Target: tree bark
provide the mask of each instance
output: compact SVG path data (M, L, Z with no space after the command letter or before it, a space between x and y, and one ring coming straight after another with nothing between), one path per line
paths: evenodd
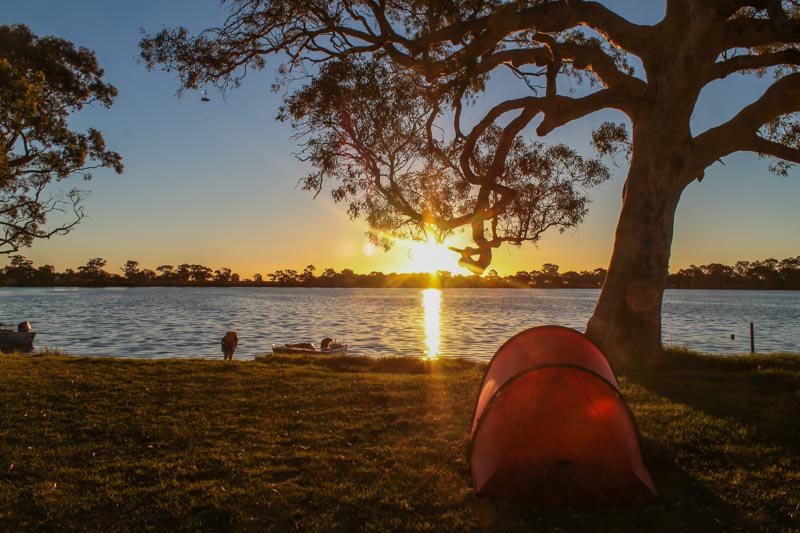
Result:
M653 143L649 146L636 148L623 194L623 202L607 276L604 283L594 312L587 325L586 334L603 352L616 368L621 368L656 361L662 351L661 334L661 304L668 274L675 211L683 188L675 177L679 170L665 160L661 143Z
M683 189L693 179L692 160L694 149L690 125L692 112L703 84L699 82L708 54L704 51L701 31L685 32L678 29L690 23L702 28L710 23L703 18L708 12L687 11L672 3L661 44L643 59L648 76L648 90L635 109L632 118L632 159L623 192L623 201L607 275L593 314L587 325L586 334L602 351L616 368L656 363L663 350L661 336L662 299L668 276L675 213Z

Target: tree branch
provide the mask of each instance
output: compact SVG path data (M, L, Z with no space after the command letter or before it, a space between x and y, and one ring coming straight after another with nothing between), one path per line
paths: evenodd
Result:
M472 40L449 57L438 62L428 63L421 69L429 80L437 77L453 65L464 64L483 56L495 49L505 38L516 33L534 30L541 34L561 32L582 25L590 27L605 36L610 42L618 44L634 54L643 52L652 37L650 27L633 24L598 3L575 0L567 0L562 2L542 4L520 10L515 9L513 4L507 4L489 15L475 19L456 23L417 38L403 40L402 44L410 51L409 55L401 54L396 48L386 46L392 58L404 62L404 67L414 62L419 68L420 62L416 57L436 44L462 42L469 36L473 36ZM598 49L592 56L585 59L586 64L592 64L610 76L616 68L608 57L603 61L596 52L606 56ZM396 41L398 36L394 35L390 38L385 34L386 41ZM499 64L487 64L487 71ZM567 45L560 43L559 48ZM382 30L389 27L382 25Z
M541 110L543 99L535 97L526 97L521 99L508 100L497 105L490 110L484 117L471 131L467 136L465 144L461 151L460 164L463 173L467 181L475 185L480 185L484 183L484 179L476 175L472 168L470 159L481 136L498 118L504 114L521 108L526 115L531 117L527 120L531 120L536 113Z
M778 43L800 43L800 20L787 20L779 24L767 19L735 19L726 22L723 26L723 33L720 43L719 52L737 48L751 48Z
M601 90L581 98L574 98L562 96L556 96L548 99L540 104L545 117L535 132L541 136L545 136L555 129L576 119L583 117L600 110L610 108L617 109L625 113L629 116L633 116L635 105L635 97L641 95L631 93L623 89L612 88ZM645 87L641 87L642 93Z
M800 149L795 148L773 141L769 140L757 135L753 135L750 139L744 142L750 144L748 150L754 152L775 157L790 162L800 164Z
M560 2L539 4L525 9L516 10L513 3L507 4L489 15L471 20L457 23L431 33L430 38L418 42L423 48L432 43L443 42L459 42L467 35L485 31L483 44L493 41L498 42L500 38L515 32L531 29L544 33L557 33L585 24L632 53L642 52L648 45L651 37L651 27L633 24L597 2L578 0L565 0Z
M749 70L756 70L781 65L800 65L800 50L795 48L782 50L777 52L755 55L741 55L715 64L711 70L708 81L724 78L733 73Z
M736 151L753 151L772 150L763 152L771 155L775 152L780 152L771 144L778 144L759 138L757 133L760 128L769 122L783 115L800 111L800 99L796 98L800 90L800 73L794 73L781 78L770 86L759 99L744 108L730 120L697 136L693 143L693 160L690 168L694 170L695 177L702 175L704 169L715 161ZM781 151L785 153L791 155L791 151ZM688 180L694 179L689 175Z
M614 43L636 55L640 55L653 45L653 27L634 24L610 10L598 2L577 0L564 0L573 9L577 18L607 38L610 42Z

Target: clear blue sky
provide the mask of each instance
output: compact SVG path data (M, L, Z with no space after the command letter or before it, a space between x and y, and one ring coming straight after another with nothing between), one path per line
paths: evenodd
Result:
M94 50L109 82L121 93L111 109L87 109L73 119L76 128L96 127L104 133L109 146L123 155L126 173L98 172L88 187L92 193L85 206L88 217L72 234L41 243L22 253L39 265L48 263L60 270L78 267L94 256L108 259L108 271L115 271L129 259L138 260L143 267L152 269L161 264L200 263L215 269L228 266L245 277L285 268L352 268L358 272L406 270L409 251L401 247L388 254L367 248L364 223L354 222L324 194L315 199L295 186L307 169L291 155L297 149L289 127L274 120L281 97L269 90L275 76L269 71L248 76L242 88L222 99L212 92L213 103L203 104L194 92L175 98L176 80L166 73L148 72L136 62L141 27L152 33L164 26L183 25L194 31L223 23L225 12L215 0L112 2L93 0L5 0L0 16L0 24L24 23L39 35L57 35ZM800 256L800 172L795 170L787 180L767 173L767 162L748 154L737 154L709 169L703 182L688 186L678 210L671 265L672 270L695 264ZM591 191L591 212L582 226L564 233L547 233L539 245L500 249L492 266L502 274L540 268L545 261L561 265L561 270L606 267L610 255L625 169L620 167L611 181ZM698 132L726 120L743 104L756 98L769 81L732 77L707 89L696 110L694 127ZM557 130L554 139L587 148L591 125L620 116L602 112ZM663 2L604 1L638 23L655 22L663 13ZM499 85L478 104L489 108L507 89Z

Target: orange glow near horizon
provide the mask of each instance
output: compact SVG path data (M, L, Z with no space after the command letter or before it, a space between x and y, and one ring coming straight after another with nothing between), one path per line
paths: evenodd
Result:
M401 244L407 247L410 260L408 264L400 270L410 273L417 273L421 272L434 273L438 271L448 271L452 273L457 273L464 272L464 269L458 265L459 255L448 249L444 243L437 242L435 238L430 236L427 241L401 241Z
M422 290L425 328L425 340L427 348L425 359L435 359L438 357L441 339L440 334L441 290L430 288Z

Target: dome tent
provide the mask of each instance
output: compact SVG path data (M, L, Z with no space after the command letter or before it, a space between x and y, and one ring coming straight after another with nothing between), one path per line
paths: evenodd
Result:
M496 352L487 369L480 391L473 421L469 452L474 488L478 493L495 497L518 497L544 504L609 504L644 503L658 493L642 461L637 430L631 413L621 394L614 373L601 351L583 335L574 330L557 326L542 326L523 331L510 339Z

